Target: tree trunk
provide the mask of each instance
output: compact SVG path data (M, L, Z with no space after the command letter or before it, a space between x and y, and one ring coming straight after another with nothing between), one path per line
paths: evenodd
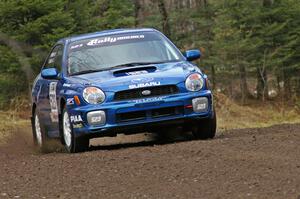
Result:
M268 95L268 86L267 82L268 82L266 69L262 69L259 67L257 67L257 95L257 99L264 101L267 99Z
M291 95L291 87L289 75L287 72L283 71L283 78L284 84L283 88L284 92L284 96L285 96L290 99Z
M297 80L297 84L296 89L297 87L296 92L298 99L300 96L300 79L298 76Z
M135 10L135 27L138 27L139 23L139 18L141 7L140 0L134 0Z
M246 100L249 96L248 86L247 85L246 70L245 66L241 64L239 64L240 81L241 98L241 103L244 104L246 103Z
M169 22L169 18L165 4L164 0L156 0L158 4L159 10L162 16L162 27L163 31L166 36L171 37L171 34Z

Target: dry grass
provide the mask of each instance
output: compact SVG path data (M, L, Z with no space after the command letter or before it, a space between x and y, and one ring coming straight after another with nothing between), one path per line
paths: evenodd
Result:
M27 127L29 124L28 120L22 119L21 119L11 112L0 112L0 144L3 144L7 142L10 137L11 135L12 137L13 132L15 132L17 128Z
M300 113L294 107L290 106L286 107L282 107L281 105L269 103L261 104L257 104L257 101L251 104L246 106L242 106L235 103L224 95L218 94L216 97L216 107L218 118L218 126L219 130L240 129L245 128L266 127L271 126L276 124L291 123L300 123Z

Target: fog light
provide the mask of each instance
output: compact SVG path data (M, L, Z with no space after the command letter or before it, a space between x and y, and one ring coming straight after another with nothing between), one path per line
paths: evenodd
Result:
M94 112L90 112L87 114L87 118L89 125L94 125L92 126L98 125L102 125L106 123L106 115L104 111L92 111Z
M204 97L200 97L202 98L196 98L192 100L193 108L194 112L198 113L202 112L206 112L208 109L208 98Z

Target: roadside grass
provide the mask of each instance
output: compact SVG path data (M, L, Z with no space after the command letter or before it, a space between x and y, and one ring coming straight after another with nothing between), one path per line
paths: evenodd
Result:
M0 111L0 144L3 144L7 143L9 139L17 129L28 128L28 127L30 124L31 123L27 120L29 119L22 119L14 113L9 111Z
M218 127L219 131L234 129L253 128L258 128L267 127L278 124L284 124L289 123L291 124L296 123L300 123L300 112L296 106L290 105L284 105L277 102L273 102L259 103L256 101L251 102L247 105L242 106L234 102L225 96L220 94L216 98L216 108L218 120Z

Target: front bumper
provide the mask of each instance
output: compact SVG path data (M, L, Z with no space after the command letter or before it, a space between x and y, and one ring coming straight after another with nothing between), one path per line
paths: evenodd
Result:
M112 102L106 103L99 105L88 105L81 107L68 107L69 114L75 117L80 115L82 121L78 120L73 123L73 130L76 137L83 136L95 137L114 136L119 133L130 134L154 129L166 125L184 125L196 120L211 117L213 113L213 103L211 91L205 90L200 92L180 93L174 95L126 101ZM89 125L87 114L95 111L105 111L106 122L102 125ZM193 104L193 99L199 98L203 97L207 98L208 104L206 111L200 112L194 111L192 104Z

